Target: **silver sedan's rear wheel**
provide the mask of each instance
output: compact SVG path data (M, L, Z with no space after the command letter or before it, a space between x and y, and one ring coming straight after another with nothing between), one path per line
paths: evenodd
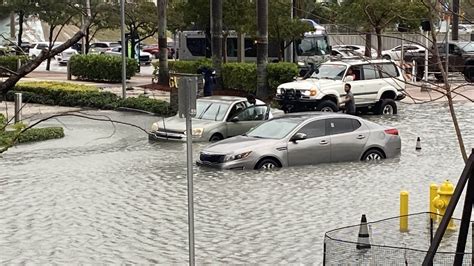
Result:
M364 153L363 157L362 155L362 160L365 161L379 161L386 158L385 157L384 154L380 151L375 149L371 149Z
M281 167L277 161L273 159L269 158L267 158L260 161L255 168L255 169L260 170L260 169L265 170L269 170Z

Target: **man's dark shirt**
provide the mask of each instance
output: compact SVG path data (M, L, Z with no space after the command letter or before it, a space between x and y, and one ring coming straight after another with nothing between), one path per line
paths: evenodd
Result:
M353 94L350 90L346 95L346 99L345 106L347 115L348 114L355 114L355 103Z

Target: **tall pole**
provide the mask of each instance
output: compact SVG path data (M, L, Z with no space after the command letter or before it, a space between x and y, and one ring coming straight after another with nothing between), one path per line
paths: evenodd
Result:
M222 30L223 6L222 4L223 0L211 0L210 6L211 10L211 44L213 68L215 69L216 73L217 87L220 87L221 83L222 57L222 43L223 37Z
M429 33L427 30L425 33L425 57L424 74L424 81L427 82L428 82L428 74L429 54L429 37Z
M126 64L127 60L126 55L126 49L127 49L125 37L125 0L120 0L121 10L121 41L122 49L121 47L122 59L122 96L125 100L126 96Z
M453 10L452 8L453 15L453 19L452 24L453 22L452 29L452 39L453 41L457 41L459 38L458 34L459 30L459 0L453 0Z
M257 0L257 64L257 98L265 99L268 95L267 82L267 68L266 70L268 59L268 0Z
M158 0L157 4L158 10L158 36L159 58L159 84L168 84L169 82L168 56L167 39L167 34L166 36L167 28L167 13L166 11L168 3L168 0Z
M289 62L293 62L294 41L293 39L287 47L286 46L285 53L285 61ZM293 17L294 9L294 1L296 0L291 0L290 7L290 17L292 21L294 17L294 15Z

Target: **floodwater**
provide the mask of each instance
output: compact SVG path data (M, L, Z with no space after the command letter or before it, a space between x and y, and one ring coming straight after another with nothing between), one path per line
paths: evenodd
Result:
M188 250L185 143L149 143L146 135L137 129L130 127L69 117L46 123L65 127L66 138L19 146L6 152L0 160L0 264L67 264L71 263L92 264L154 263L167 264L184 264L188 262ZM195 167L194 183L196 263L231 264L256 263L260 264L289 263L320 264L322 260L324 233L333 229L358 223L362 214L366 214L369 221L397 216L399 212L399 192L407 189L410 193L410 213L428 211L429 182L440 183L446 179L456 181L463 169L463 165L451 120L446 105L440 102L421 105L399 104L399 115L391 117L368 116L370 120L397 127L402 137L402 157L375 163L351 162L289 168L266 172L252 171L219 171ZM469 152L474 145L474 103L459 103L456 107L466 146ZM103 111L90 113L110 116L114 119L148 127L157 118L151 116ZM418 135L422 142L422 150L416 153L415 145ZM194 144L194 158L205 144ZM459 218L462 208L458 207L455 213Z

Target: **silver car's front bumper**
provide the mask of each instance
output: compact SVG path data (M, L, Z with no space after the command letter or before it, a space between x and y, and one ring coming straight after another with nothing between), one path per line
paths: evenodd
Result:
M152 131L154 132L149 133L148 137L150 141L164 141L162 140L173 141L184 142L188 139L187 138L185 134L174 133L157 131ZM193 135L192 141L195 142L203 141L205 140L202 136L200 137L194 137Z
M199 158L195 163L199 166L212 168L224 170L250 170L254 169L255 162L252 160L245 160L247 159L241 160L236 160L220 163L216 163L205 161L201 161Z

